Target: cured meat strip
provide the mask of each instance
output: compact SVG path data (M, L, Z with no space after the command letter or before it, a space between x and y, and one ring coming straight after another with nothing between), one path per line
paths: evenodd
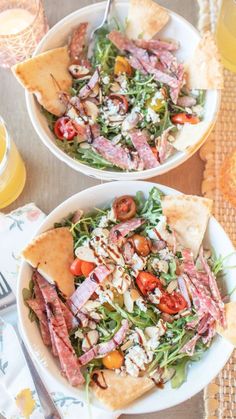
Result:
M144 164L145 169L149 169L157 167L159 163L155 157L147 141L147 138L145 134L140 131L135 131L130 133L131 139L132 142Z
M185 353L190 356L192 356L194 353L195 347L197 342L200 338L201 336L197 334L196 334L181 348L180 353Z
M147 61L148 63L150 62L149 57L149 56L146 50L138 47L122 33L118 31L113 31L109 33L108 38L118 49L129 52L137 58L140 59Z
M43 341L46 346L51 346L51 341L49 329L46 315L46 311L45 304L42 305L40 301L36 298L35 299L31 299L27 300L27 303L39 319L39 325L42 338Z
M118 224L112 227L109 234L109 240L112 244L116 244L117 245L121 244L123 240L126 235L140 227L144 222L145 221L140 218L134 218L132 219Z
M102 283L107 276L112 272L104 265L100 265L96 267L84 281L76 290L72 295L67 302L67 304L74 314L76 315L94 292L100 283Z
M77 327L79 323L78 319L74 316L66 305L60 300L59 299L61 307L66 324L68 331L70 331L76 327Z
M92 143L92 148L96 151L103 157L111 163L116 166L125 170L137 170L138 168L139 160L135 159L132 159L132 155L122 148L113 144L103 136L98 136L100 137L96 137Z
M88 26L88 22L83 22L73 31L68 48L72 64L73 63L79 63L84 51L86 34Z
M224 328L226 328L226 318L225 313L224 304L221 297L216 280L216 279L209 266L204 256L203 252L203 248L201 246L199 254L202 265L208 277L209 283L209 287L211 291L212 296L217 303L221 312L221 323Z
M147 72L141 63L136 57L132 56L130 56L129 60L128 60L132 68L133 68L141 72L142 74L146 75L147 73Z
M71 385L76 386L81 384L85 381L79 369L77 358L70 341L68 333L59 298L55 289L54 286L50 285L41 275L37 274L36 279L43 296L44 300L46 304L47 315L51 328L58 355L63 372L66 376Z
M185 279L186 279L190 289L193 299L193 303L196 309L199 316L200 317L207 313L208 313L213 317L215 321L219 321L222 325L224 327L222 323L222 310L221 306L218 301L215 301L212 294L210 289L201 281L201 277L199 278L198 272L194 264L193 257L191 251L187 249L182 251L183 259L183 269L186 275Z
M173 71L171 72L176 72L177 70L177 66L178 66L176 57L168 51L162 50L153 50L152 52L158 57L160 61L166 69Z
M145 70L149 73L154 75L154 79L159 82L166 84L172 88L177 88L179 85L179 81L174 77L155 68L151 65L146 62L147 61L141 60L140 60Z
M138 39L134 41L137 46L148 50L162 50L175 51L179 48L179 44L176 42L171 42L163 41L156 39L152 39L148 41L143 39Z
M79 358L79 362L81 365L85 365L97 356L103 356L108 353L111 352L122 343L124 339L129 328L128 320L124 319L122 323L123 323L121 327L113 337L110 341L99 344L93 347Z
M84 99L88 97L91 92L94 88L97 83L98 83L100 79L100 75L98 69L96 69L92 76L87 84L83 87L82 88L79 93L79 98Z

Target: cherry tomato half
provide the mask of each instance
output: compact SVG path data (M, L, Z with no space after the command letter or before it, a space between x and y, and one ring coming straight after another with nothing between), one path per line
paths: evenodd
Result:
M78 276L82 275L81 267L82 261L78 258L76 258L72 263L70 267L70 271L74 276Z
M151 250L151 244L150 239L147 238L138 234L134 234L134 235L130 237L129 242L130 240L133 244L135 249L138 254L138 255L146 257L150 252Z
M94 263L85 261L82 261L81 264L81 268L82 274L86 277L95 269L96 265Z
M113 202L113 207L115 214L116 218L120 221L125 221L130 219L135 216L136 210L136 206L135 202L133 198L127 195L126 195L115 199L114 204Z
M187 307L187 303L183 296L179 293L174 291L170 294L166 293L161 297L160 302L157 307L163 312L165 313L172 314L176 314L181 311Z
M136 279L136 282L138 287L142 293L144 295L145 295L149 292L154 290L156 288L162 289L163 288L161 283L158 277L150 273L142 271L143 272L140 272Z
M127 100L125 96L124 95L112 93L112 94L109 95L109 99L113 101L115 105L119 105L119 113L123 115L127 113L129 105Z
M171 118L172 122L176 124L183 124L185 123L196 124L200 122L200 119L196 116L190 114L184 113L178 113L180 114L173 115Z
M63 140L65 139L69 141L73 139L75 137L76 133L76 131L69 117L61 117L55 122L54 127L54 132L58 139Z
M114 350L106 355L106 356L102 358L102 362L104 366L108 369L117 369L121 368L122 365L124 360L124 356L117 350Z

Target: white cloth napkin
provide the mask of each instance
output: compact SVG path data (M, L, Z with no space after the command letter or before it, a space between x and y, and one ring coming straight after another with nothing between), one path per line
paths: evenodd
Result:
M20 410L15 400L21 400L22 405L36 404L28 419L44 419L36 392L17 337L13 327L2 318L0 318L0 413L4 415L7 419L18 419L28 417L22 414L22 406ZM17 274L20 262L20 253L22 249L29 241L43 220L45 216L41 210L36 207L32 202L14 211L7 215L0 213L0 271L8 282L14 292L16 291ZM66 390L44 370L37 366L41 376L52 396L56 405L60 411L63 418L76 419L114 419L119 417L119 414L110 413L100 409L92 407L90 412L85 402L64 391ZM16 322L17 315L16 310L14 314Z

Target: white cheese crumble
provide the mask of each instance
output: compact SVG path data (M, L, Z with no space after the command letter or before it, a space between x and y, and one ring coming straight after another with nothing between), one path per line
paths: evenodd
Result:
M147 113L146 118L147 122L151 122L156 123L160 122L160 119L159 114L156 113L152 108L148 108L147 111Z
M200 105L196 105L192 107L193 112L199 117L202 117L204 112L204 108Z
M147 308L144 301L142 297L138 298L135 302L138 307L141 311L146 312L147 310Z
M125 364L127 373L131 375L131 376L138 377L140 371L144 371L145 369L145 365L148 361L147 355L145 351L138 345L136 345L129 349L127 354L125 357Z
M155 304L159 304L161 296L162 296L162 294L159 288L155 288L154 292L153 293L149 293L148 296L149 299L151 303Z
M108 85L110 82L110 77L107 75L103 77L102 80L103 84Z

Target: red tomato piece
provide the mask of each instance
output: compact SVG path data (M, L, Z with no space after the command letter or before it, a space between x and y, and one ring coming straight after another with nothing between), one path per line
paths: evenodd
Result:
M54 132L58 139L62 140L66 139L68 141L72 140L75 136L77 134L75 129L70 118L68 117L61 117L55 122L54 127Z
M172 122L176 124L183 124L185 123L196 124L200 122L200 119L196 116L190 114L184 113L178 113L180 114L173 115L171 118Z
M172 294L168 294L167 292L161 297L160 302L157 307L159 308L159 310L165 313L170 314L176 314L181 311L187 307L187 303L183 296L179 293L174 291Z
M85 261L82 261L81 264L81 268L82 274L86 277L95 269L96 265L94 263Z
M72 263L70 267L70 271L74 276L78 276L82 275L82 272L81 267L82 261L78 258L76 258Z
M159 278L152 274L147 272L141 271L143 272L140 272L136 279L136 282L138 287L142 293L144 295L145 295L149 292L154 290L156 288L162 289L163 287Z

